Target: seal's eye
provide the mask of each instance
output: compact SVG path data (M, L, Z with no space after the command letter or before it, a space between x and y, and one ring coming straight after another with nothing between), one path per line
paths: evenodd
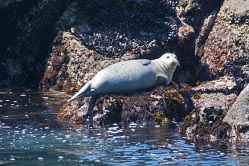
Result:
M166 58L170 58L168 55Z

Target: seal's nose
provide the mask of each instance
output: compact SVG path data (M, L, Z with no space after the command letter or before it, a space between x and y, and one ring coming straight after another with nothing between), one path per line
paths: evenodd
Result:
M176 66L180 66L180 64L178 60L176 58L172 63L172 65Z

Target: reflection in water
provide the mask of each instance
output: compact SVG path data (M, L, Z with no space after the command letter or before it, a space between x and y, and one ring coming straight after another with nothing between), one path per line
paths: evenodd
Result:
M186 141L178 135L176 123L168 126L142 126L135 124L131 124L128 126L122 126L118 124L103 127L83 126L77 126L61 124L56 120L56 115L59 109L68 97L61 94L45 93L40 93L29 90L13 92L9 90L0 92L0 165L51 165L177 165L227 165L246 164L248 161L248 154L249 148L241 148L237 149L232 146L228 148L222 145L215 148L212 145L203 143L197 144L190 141Z

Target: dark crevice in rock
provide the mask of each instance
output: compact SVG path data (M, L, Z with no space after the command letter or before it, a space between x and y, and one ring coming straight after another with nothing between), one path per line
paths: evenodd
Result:
M175 49L177 55L181 55L179 58L180 62L184 62L181 67L181 68L176 71L176 75L179 75L176 81L179 82L184 82L192 85L196 85L196 82L201 81L205 81L210 79L210 75L209 66L200 62L200 58L197 56L198 52L198 49L201 53L201 48L204 44L214 24L216 18L216 14L219 10L224 0L214 1L210 1L206 0L202 1L195 0L191 1L183 0L178 2L178 14L177 14L180 19L182 23L183 30L178 32L178 37L177 44ZM208 25L204 25L205 18L213 15L215 16L209 20L211 20ZM179 35L181 33L180 35L186 35L183 41ZM170 45L171 48L175 46ZM207 28L204 30L201 28ZM191 33L191 28L193 29Z
M189 90L188 93L192 95L197 94L195 93L205 94L220 93L225 94L223 95L228 95L234 93L235 91L236 89L237 91L237 87L235 87L232 89L225 88L221 89L205 89L201 90L203 89L197 90Z

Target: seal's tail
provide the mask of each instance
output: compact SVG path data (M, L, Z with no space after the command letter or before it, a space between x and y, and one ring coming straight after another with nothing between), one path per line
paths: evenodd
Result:
M84 85L80 90L80 91L75 94L72 98L67 101L69 102L75 100L82 97L86 97L86 93L90 91L91 89L91 81L90 81Z

